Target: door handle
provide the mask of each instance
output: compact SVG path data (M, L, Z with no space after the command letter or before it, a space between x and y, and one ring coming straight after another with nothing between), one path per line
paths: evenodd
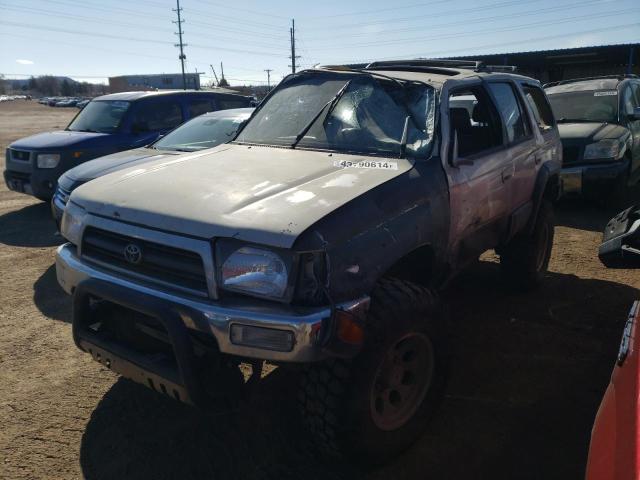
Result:
M508 169L504 169L501 174L502 181L505 182L512 178L513 174L513 170L510 168L506 168Z

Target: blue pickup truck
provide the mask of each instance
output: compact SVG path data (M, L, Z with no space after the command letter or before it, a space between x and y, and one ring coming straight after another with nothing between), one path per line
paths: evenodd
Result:
M42 200L49 201L56 190L57 180L63 173L79 164L101 156L146 145L185 121L206 112L235 108L250 107L252 99L244 96L225 93L198 91L161 91L157 92L125 92L106 95L94 99L81 110L64 131L47 132L23 138L9 145L6 151L6 168L4 178L9 189L32 195Z

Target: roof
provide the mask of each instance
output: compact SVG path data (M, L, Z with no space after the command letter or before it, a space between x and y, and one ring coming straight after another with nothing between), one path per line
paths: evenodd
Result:
M580 79L565 81L558 84L548 86L544 89L548 94L561 93L574 91L597 90L616 90L619 83L624 80L624 76L617 78L600 78Z
M531 80L531 78L516 74L504 67L495 67L499 71L495 71L490 67L486 67L480 62L467 62L467 63L444 60L410 59L393 61L377 62L370 64L357 64L338 66L329 66L319 67L319 70L348 73L353 71L377 74L391 77L400 80L425 82L440 87L447 81L453 79L459 80L464 78L493 76L498 75L525 80Z
M144 98L156 96L187 95L233 95L231 94L212 91L196 90L161 90L159 91L143 91L123 92L104 95L96 98L95 100L110 100L135 101ZM235 93L234 95L245 97L245 96Z

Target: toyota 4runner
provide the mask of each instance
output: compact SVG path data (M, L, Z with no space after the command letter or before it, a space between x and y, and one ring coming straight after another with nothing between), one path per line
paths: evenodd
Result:
M444 388L447 355L436 293L457 272L487 249L496 249L509 284L524 288L536 285L547 268L553 240L552 201L557 197L561 152L559 136L546 96L537 81L472 62L419 60L377 62L369 65L331 66L302 71L285 78L259 106L234 141L204 152L151 162L101 177L73 191L62 219L62 233L69 242L57 249L57 281L73 298L73 335L77 346L114 371L175 399L206 408L219 396L235 390L239 363L254 362L258 378L263 359L277 365L303 364L299 396L304 420L317 443L327 452L381 460L407 447L420 435Z

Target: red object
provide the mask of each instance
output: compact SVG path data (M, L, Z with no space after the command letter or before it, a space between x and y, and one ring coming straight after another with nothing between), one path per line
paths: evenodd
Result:
M640 323L640 301L636 301L633 306L626 323L618 359L612 374L611 380L597 414L592 433L587 465L586 480L632 480L640 479L640 374L640 336L638 324Z

